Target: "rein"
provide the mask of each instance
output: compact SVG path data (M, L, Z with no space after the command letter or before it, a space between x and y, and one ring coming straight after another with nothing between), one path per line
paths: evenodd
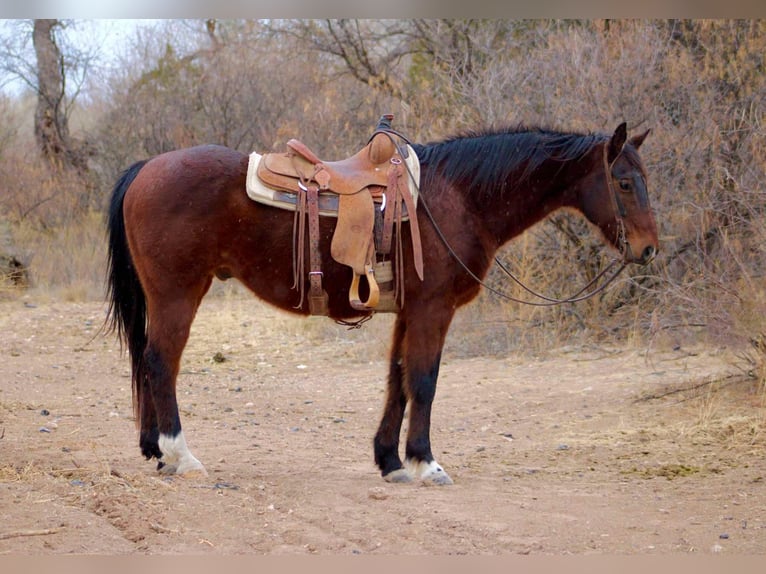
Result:
M580 302L591 298L605 290L619 275L627 265L626 261L613 260L587 284L573 295L562 299L545 296L529 288L517 277L495 256L494 261L502 271L529 294L543 301L529 301L516 298L489 285L479 277L461 260L448 241L437 224L422 194L419 194L420 201L437 234L451 255L469 276L481 286L505 300L531 306L547 307L563 304ZM604 146L603 158L607 185L612 202L615 218L620 225L620 244L622 248L627 248L625 237L623 219L625 211L614 189L611 176L611 167L608 162L607 155L608 142ZM615 272L600 286L591 291L586 293L589 288L595 284L616 265L620 265ZM413 173L409 172L410 177L414 180Z

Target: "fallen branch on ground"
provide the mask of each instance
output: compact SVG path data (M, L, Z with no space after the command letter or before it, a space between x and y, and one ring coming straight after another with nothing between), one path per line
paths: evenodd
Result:
M59 528L51 528L53 529L31 530L23 530L4 533L0 533L0 540L4 540L12 538L21 537L37 536L54 534L59 532L63 529Z

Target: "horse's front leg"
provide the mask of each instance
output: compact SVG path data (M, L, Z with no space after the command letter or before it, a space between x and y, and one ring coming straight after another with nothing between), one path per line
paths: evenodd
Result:
M453 485L452 479L437 462L432 454L430 436L431 410L435 395L441 355L441 348L435 353L426 353L424 349L417 349L409 352L406 382L409 396L409 426L407 436L405 466L414 476L427 484L440 485ZM411 354L417 355L414 359Z
M389 482L412 482L412 474L404 468L398 452L399 448L400 434L407 400L403 387L403 365L402 348L405 331L405 322L402 315L398 315L394 326L392 346L390 356L387 395L384 411L374 442L375 461L379 468L384 479Z
M386 480L393 482L407 482L417 478L427 484L444 485L452 484L451 478L435 460L432 453L430 438L431 409L435 395L442 348L452 316L440 306L420 305L411 305L406 318L400 315L397 320L389 381L389 392L383 421L376 437L376 459ZM409 402L409 423L405 453L405 463L403 467L396 452L404 409ZM379 445L386 445L386 449L380 449Z

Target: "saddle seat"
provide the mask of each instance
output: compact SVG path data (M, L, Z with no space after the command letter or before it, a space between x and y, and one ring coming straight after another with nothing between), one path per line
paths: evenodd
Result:
M353 274L348 300L354 309L364 311L378 310L395 311L398 305L387 296L385 308L378 309L380 290L374 274L390 276L390 262L378 262L378 256L389 257L394 226L399 230L402 221L410 220L415 269L422 281L423 269L419 232L415 215L417 194L410 191L411 159L417 160L411 147L396 145L393 138L397 134L390 129L391 116L385 115L365 147L351 157L336 161L324 161L298 139L292 139L287 142L288 151L284 153L272 152L259 157L258 165L251 168L260 183L273 191L266 197L250 191L252 177L248 174L248 193L257 201L296 211L294 258L295 287L300 290L302 302L304 290L304 214L308 215L310 273L309 307L311 314L327 315L328 296L321 286L322 279L318 224L319 213L335 215L337 220L331 243L331 255L335 260L352 268ZM397 257L398 292L403 303L403 261ZM363 302L359 296L360 277L366 277L370 296ZM401 256L401 247L397 243L397 253Z
M316 172L314 177L319 184L321 190L329 189L335 193L342 195L354 194L367 187L374 186L385 187L388 183L388 165L397 151L391 139L384 133L380 132L374 135L367 146L349 158L337 161L321 161L307 146L297 139L292 139L287 142L287 147L314 166L322 166Z
M350 195L358 193L371 186L383 188L389 184L388 166L397 153L396 147L385 133L380 132L375 134L367 145L351 157L337 161L323 161L300 140L290 139L287 143L288 153L268 153L263 156L258 172L259 178L269 186L298 194L311 182L316 182L320 191L330 191L339 195ZM378 189L372 191L380 196L382 191Z

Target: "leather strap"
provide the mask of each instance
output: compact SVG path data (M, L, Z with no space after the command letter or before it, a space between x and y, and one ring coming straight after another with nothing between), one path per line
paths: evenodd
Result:
M291 149L312 163L317 164L321 163L321 160L304 144L300 141L296 139L291 139L286 143L287 147Z
M407 185L397 187L403 198L409 217L413 255L414 266L419 278L422 281L424 277L424 268L422 254L422 248L417 215L414 201Z
M396 197L393 207L394 213L394 221L396 228L396 241L395 245L396 251L396 263L394 293L394 301L399 304L400 309L404 307L405 292L404 287L404 262L402 240L402 202L400 196L400 192L397 186Z
M307 211L306 198L307 200L307 193L302 191L297 195L293 229L293 276L294 282L292 288L298 290L300 294L299 302L294 308L299 309L303 304L305 293L305 234Z
M386 208L383 215L383 226L379 251L382 255L390 255L395 211L395 203L399 201L398 190L399 179L402 175L400 165L392 165L389 170L388 179L388 184L384 192L386 204Z
M306 191L308 207L309 231L309 262L310 266L309 279L310 283L309 290L309 308L312 315L328 315L328 295L323 289L322 285L321 256L319 238L319 219L318 196L318 187L309 184Z

